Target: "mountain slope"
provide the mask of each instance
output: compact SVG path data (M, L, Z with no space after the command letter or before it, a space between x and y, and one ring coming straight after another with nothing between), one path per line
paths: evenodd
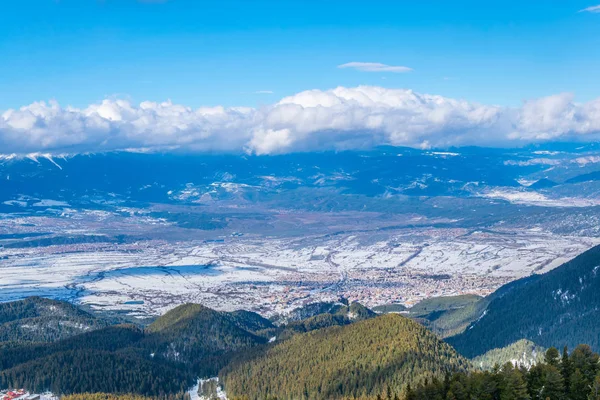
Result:
M341 326L371 318L378 314L357 302L348 303L316 302L296 309L284 315L275 316L273 319L278 325L276 329L271 329L264 331L269 333L278 340L285 340L298 333L304 333L319 329L335 326Z
M38 343L32 344L24 343L20 345L7 348L0 349L0 371L9 369L22 364L58 353L72 350L101 351L116 351L122 349L130 348L142 340L144 336L142 331L138 328L131 325L119 325L104 328L74 336L52 343Z
M133 325L121 325L104 328L78 335L53 343L25 344L15 347L0 349L0 387L23 387L31 391L38 392L49 390L57 394L94 392L135 393L152 396L171 395L181 393L191 385L196 377L194 372L171 363L152 358L148 351L143 348L144 332Z
M249 330L272 326L270 322L256 314L248 312L224 313L194 304L187 304L175 308L158 319L145 330L132 325L117 325L91 331L51 343L15 343L0 349L0 385L14 387L24 387L30 390L41 391L51 389L57 393L105 392L116 393L130 392L150 396L174 395L189 387L197 376L214 376L231 358L233 354L267 342L267 339L255 335ZM13 304L10 318L14 320L15 316L38 315L27 307L20 313L13 310L23 310ZM26 304L37 304L38 300L34 299Z
M256 334L258 332L275 328L271 321L267 319L256 313L243 310L238 310L229 313L231 320L240 328L245 330Z
M546 349L528 340L520 340L501 349L494 349L487 352L486 353L471 360L474 366L486 370L490 370L497 365L501 366L509 362L517 366L523 366L528 368L544 360L544 356Z
M98 392L129 393L137 393L150 396L162 396L181 393L191 386L195 377L191 372L174 366L149 360L124 352L116 352L80 350L70 350L60 352L19 365L11 369L0 372L0 387L23 387L35 392L42 392L49 390L57 394L85 393Z
M588 343L596 350L600 348L600 261L600 246L597 246L555 269L543 275L536 275L516 281L501 288L488 299L489 303L481 316L462 333L447 340L462 354L468 357L475 357L491 349L504 347L518 340L525 338L545 347L567 345L572 348L581 343Z
M229 313L216 311L198 304L186 304L179 306L160 317L145 330L147 335L142 346L157 357L173 362L181 362L189 365L202 376L214 375L228 362L233 353L265 343L266 339L251 333L253 329L267 323L258 316L248 316L252 313ZM244 323L247 329L243 329Z
M244 395L251 399L263 399L273 396L279 398L340 398L344 396L372 395L384 392L388 387L397 394L409 383L415 383L427 377L440 376L451 370L466 370L468 362L424 327L409 319L395 314L389 314L343 326L338 326L295 336L268 349L253 359L240 361L225 369L221 374L228 394L235 397Z
M314 302L292 310L286 314L274 315L271 319L275 325L281 325L292 322L296 322L323 314L337 314L346 305L338 302Z
M38 297L31 297L24 300L7 303L0 303L0 343L13 341L24 342L49 342L63 339L78 334L106 326L107 323L69 303Z

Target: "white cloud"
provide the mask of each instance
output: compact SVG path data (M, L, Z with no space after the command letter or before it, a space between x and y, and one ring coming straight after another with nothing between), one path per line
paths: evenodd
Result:
M270 90L259 90L254 92L256 94L274 94L274 92Z
M600 5L595 5L597 6L591 6L581 10L578 12L585 12L596 13L600 13Z
M385 64L380 63L364 62L351 62L343 64L337 66L341 69L350 68L365 72L385 72L400 73L404 73L412 71L412 68L404 66L393 66Z
M263 154L333 149L354 149L382 145L398 145L425 148L470 145L493 146L517 146L529 143L553 140L597 140L600 135L600 99L578 104L571 94L566 93L528 101L518 108L511 108L481 104L434 95L422 94L410 90L365 86L351 88L341 87L329 90L309 90L287 97L274 104L259 108L245 108L205 107L197 109L171 103L143 102L137 105L125 100L105 100L82 109L61 106L55 102L41 102L0 113L0 154L23 153L69 153L120 150L139 151L168 150L230 152L244 151Z

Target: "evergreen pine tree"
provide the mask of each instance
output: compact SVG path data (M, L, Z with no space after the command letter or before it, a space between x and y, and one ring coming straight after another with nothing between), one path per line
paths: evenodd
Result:
M588 395L588 400L600 400L600 371L596 376L591 386L591 390L589 396Z
M579 369L585 378L587 384L591 385L595 377L598 370L598 366L599 356L591 350L590 346L581 344L577 346L575 350L572 353L570 357L572 368Z
M545 365L541 364L537 364L532 367L527 375L527 383L529 394L532 399L538 399L542 398L540 394L542 393L545 384L544 379L544 373Z
M511 363L507 363L502 369L501 375L500 400L529 400L530 396L528 392L526 383L521 372L517 369L515 369Z
M572 372L572 367L568 351L568 347L564 346L561 360L560 367L561 374L563 378L566 394L568 394L570 390L570 379Z
M551 400L560 400L564 399L564 394L565 390L564 385L564 381L560 372L555 366L551 365L546 365L544 369L543 390L542 389L543 398L548 398Z
M405 400L416 400L415 392L412 389L410 384L408 384L406 388L405 395Z
M579 369L575 369L575 371L571 374L570 381L569 396L569 400L587 400L589 389L584 375Z
M546 351L544 359L547 364L556 367L558 367L560 358L559 350L554 347L551 347Z

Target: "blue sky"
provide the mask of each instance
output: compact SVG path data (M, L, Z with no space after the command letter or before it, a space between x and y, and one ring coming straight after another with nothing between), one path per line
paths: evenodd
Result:
M588 101L600 96L600 13L577 11L599 4L598 0L541 1L533 0L452 1L252 0L241 1L21 0L3 2L0 14L0 110L19 107L40 100L56 99L60 104L82 107L109 97L127 98L134 102L167 100L194 107L203 105L254 106L273 103L285 96L309 89L326 89L342 86L368 85L407 89L488 104L519 106L523 100L564 92L574 92L578 101ZM413 68L409 73L365 72L336 66L349 62L371 62Z

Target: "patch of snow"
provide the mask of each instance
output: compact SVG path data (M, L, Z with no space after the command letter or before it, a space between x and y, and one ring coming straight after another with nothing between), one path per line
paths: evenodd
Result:
M544 158L535 158L524 161L510 160L504 161L504 165L511 166L523 166L542 165L555 166L561 164L560 160Z
M553 292L553 296L554 300L560 300L563 305L568 305L571 301L577 297L576 294L571 294L570 295L569 290L564 291L560 288Z
M480 320L486 316L488 311L486 309L476 321L470 325L469 330L473 328Z
M529 180L521 178L516 181L523 186L528 187L537 182L537 180Z
M226 392L224 391L219 383L219 378L217 377L206 379L199 379L197 383L189 392L191 400L227 400ZM211 391L214 387L214 392ZM209 392L213 393L206 393Z
M588 207L598 205L600 205L600 200L595 199L573 198L561 198L553 199L535 191L517 190L509 190L495 189L478 195L485 198L506 200L511 203L516 204L531 205L549 207Z

